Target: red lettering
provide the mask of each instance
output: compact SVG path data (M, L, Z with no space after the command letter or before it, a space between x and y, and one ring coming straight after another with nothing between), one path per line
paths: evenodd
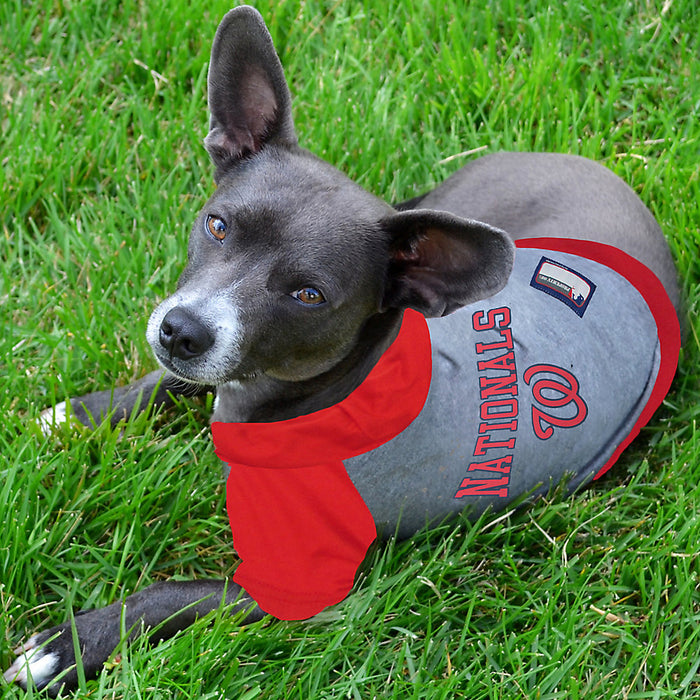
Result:
M475 352L478 354L482 354L489 351L505 349L512 350L513 346L512 333L510 328L505 328L498 331L502 339L503 340L487 343L479 342L475 344Z
M517 427L518 423L517 418L511 421L506 423L480 423L479 428L479 433L482 434L493 431L500 430L506 430L514 432L517 431Z
M489 310L488 312L482 311L474 313L472 319L473 327L475 331L493 330L497 328L505 328L510 325L511 321L510 310L508 307L500 307L498 308ZM481 315L481 319L477 318Z
M489 342L475 342L475 351L478 356L488 352L500 351L497 356L477 361L477 368L480 373L496 372L502 376L479 376L479 382L481 403L478 433L473 453L473 457L482 457L491 449L511 450L515 447L516 437L505 438L499 435L500 431L506 431L512 435L517 432L518 424L519 405L517 397L518 391L515 354L511 327L511 310L507 307L498 307L487 311L483 310L472 314L472 324L474 331L495 331L489 337ZM509 454L496 458L471 462L466 470L472 472L483 471L501 475L490 479L464 478L454 498L462 498L470 496L495 496L501 498L507 497L513 456Z
M554 427L569 428L577 427L585 420L587 413L587 409L583 403L584 408L583 411L570 418L560 418L546 413L534 406L532 408L533 429L538 438L545 440L550 438L554 432Z
M506 474L510 473L512 462L512 455L507 455L507 456L500 458L483 462L479 462L471 463L468 468L468 471L473 471L477 470L494 472L498 472Z
M491 397L502 395L507 395L516 396L518 392L517 383L517 375L513 373L509 375L501 377L480 377L479 381L480 387L480 399L485 400Z
M558 416L550 412L548 413L535 406L531 409L534 433L542 440L548 440L554 433L554 427L571 428L578 426L586 419L588 410L585 402L579 394L579 382L573 374L562 368L551 365L534 365L526 370L523 379L529 385L536 374L553 375L559 379L545 378L539 379L533 383L532 390L533 398L541 405L549 409L573 407L574 415L569 417Z
M490 434L477 436L476 445L473 452L474 456L485 456L487 449L496 449L498 448L513 449L515 445L516 440L514 437L507 440L494 440Z
M480 409L480 416L482 420L499 420L518 416L519 408L518 399L505 399L497 401L488 401L481 404Z
M479 361L477 364L479 371L494 370L498 370L510 372L514 372L516 368L514 354L512 351L491 359Z
M467 478L463 479L459 489L455 495L455 498L461 498L467 496L488 496L507 497L508 491L509 476L505 476L497 479L473 479Z

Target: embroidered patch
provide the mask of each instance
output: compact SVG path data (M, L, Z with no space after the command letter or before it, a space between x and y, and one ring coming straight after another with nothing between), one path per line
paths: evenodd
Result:
M530 285L534 288L542 291L563 302L573 310L579 317L583 317L597 286L583 275L564 265L548 258L542 257L533 275Z

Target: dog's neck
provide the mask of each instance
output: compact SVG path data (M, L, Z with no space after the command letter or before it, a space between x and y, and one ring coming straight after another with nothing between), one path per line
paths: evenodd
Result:
M268 422L286 420L327 408L343 400L361 384L398 335L403 312L398 310L372 316L366 323L350 353L332 369L314 378L298 382L283 381L262 375L251 380L240 382L231 382L217 387L217 398L212 421L231 422Z

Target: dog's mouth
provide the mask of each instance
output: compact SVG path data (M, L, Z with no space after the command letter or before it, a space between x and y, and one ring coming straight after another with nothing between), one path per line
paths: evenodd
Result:
M161 366L183 382L209 387L221 386L231 382L236 382L244 384L255 380L260 374L225 371L217 371L216 367L211 366L203 360L201 365L191 364L186 365L176 359L172 360L155 352L156 358Z

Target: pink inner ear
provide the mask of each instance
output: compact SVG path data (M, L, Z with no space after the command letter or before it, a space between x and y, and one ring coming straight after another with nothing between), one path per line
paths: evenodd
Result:
M255 139L252 133L247 129L246 125L238 126L240 125L232 126L228 128L228 133L222 133L218 144L225 156L230 155L238 157L248 152L252 152L255 146Z
M456 241L448 241L442 231L430 229L412 241L409 248L397 250L394 254L394 258L397 262L401 262L419 266L431 270L438 268L449 270L451 258L455 257L450 252L450 244L454 246L461 245Z
M216 104L212 106L213 117L219 122L219 126L213 128L205 139L205 144L212 154L224 162L230 158L237 158L260 151L269 132L277 117L278 103L275 93L264 71L256 66L248 66L240 80L237 92L221 95Z
M415 263L419 261L420 256L417 250L413 249L407 250L399 250L395 252L393 257L396 261L405 262Z
M267 78L266 74L254 65L247 72L242 81L240 93L241 107L246 124L249 128L257 145L261 142L271 124L276 119L278 108L277 100L274 91Z
M454 252L454 248L458 245L457 241L448 239L442 230L428 229L424 238L419 239L418 249L424 266L430 268L447 268L452 257L450 251Z

